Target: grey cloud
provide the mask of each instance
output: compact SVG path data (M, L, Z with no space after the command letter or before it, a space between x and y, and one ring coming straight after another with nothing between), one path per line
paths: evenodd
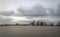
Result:
M45 8L39 4L37 4L30 9L28 10L26 10L22 8L22 9L18 9L19 12L18 14L21 16L22 15L22 16L46 16L46 8ZM20 13L20 14L19 13Z
M52 8L48 8L49 13L48 14L47 16L54 16L55 14L55 10Z
M56 10L52 8L50 8L48 9L49 13L49 16L55 16L60 17L60 3L59 5L58 3L57 8Z
M58 16L60 16L60 5L59 3L57 7L56 14Z
M10 15L14 14L14 11L0 11L0 15L8 16L12 16Z

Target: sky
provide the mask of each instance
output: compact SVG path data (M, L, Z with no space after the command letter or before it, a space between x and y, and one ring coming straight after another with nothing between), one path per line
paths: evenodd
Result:
M2 24L10 23L8 24L21 23L28 23L33 20L37 20L50 21L60 21L60 0L0 0L0 24L4 23Z

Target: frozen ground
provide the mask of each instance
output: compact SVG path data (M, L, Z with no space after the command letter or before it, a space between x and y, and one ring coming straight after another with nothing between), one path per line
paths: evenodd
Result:
M0 37L60 37L60 27L58 26L0 26Z

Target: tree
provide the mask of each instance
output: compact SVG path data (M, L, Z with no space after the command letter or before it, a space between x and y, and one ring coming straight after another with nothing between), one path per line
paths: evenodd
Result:
M50 26L53 26L54 25L53 22L50 22Z
M35 21L33 19L33 22L31 23L34 27L35 23L34 25Z
M60 26L60 20L57 24L57 26Z
M17 22L16 25L19 25Z
M52 23L49 25L53 26L55 24Z
M47 22L42 23L45 25L43 26L47 26Z
M37 26L39 26L39 20L37 23Z
M42 20L40 25L43 26L43 23Z

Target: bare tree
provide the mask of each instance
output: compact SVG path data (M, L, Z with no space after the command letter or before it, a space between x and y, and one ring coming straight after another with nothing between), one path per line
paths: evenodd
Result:
M60 20L57 24L57 26L60 26Z
M37 26L39 26L39 21L37 21Z
M50 26L53 26L55 24L51 23Z
M16 25L19 25L17 22Z
M40 25L43 26L43 23L42 20Z
M44 26L47 26L47 22L43 22Z
M52 26L55 24L52 22L49 23L51 27Z
M31 23L34 27L35 24L35 21L33 19L33 22Z

